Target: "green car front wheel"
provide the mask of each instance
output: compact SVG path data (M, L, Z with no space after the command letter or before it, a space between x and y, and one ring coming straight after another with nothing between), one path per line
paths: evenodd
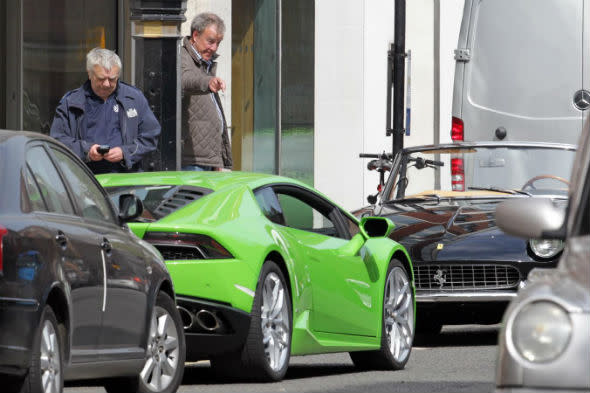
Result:
M403 369L409 358L414 336L414 322L413 293L408 274L400 261L393 259L389 265L385 282L383 301L382 334L381 341L381 348L376 351L369 351L349 352L355 366L362 369L385 369L396 370Z

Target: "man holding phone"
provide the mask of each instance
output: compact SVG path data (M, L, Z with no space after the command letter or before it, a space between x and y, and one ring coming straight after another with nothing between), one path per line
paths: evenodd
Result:
M88 81L81 87L66 93L59 103L50 131L50 135L72 149L88 166L94 174L120 172L133 172L141 169L141 161L144 156L156 149L158 137L161 131L160 125L149 107L147 100L139 89L119 81L119 76L122 65L120 59L116 53L107 49L94 48L87 55L87 63Z

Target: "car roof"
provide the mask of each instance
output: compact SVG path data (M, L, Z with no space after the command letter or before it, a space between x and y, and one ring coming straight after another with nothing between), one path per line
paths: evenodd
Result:
M55 142L54 139L44 134L38 132L24 131L18 131L12 130L0 129L0 142L3 142L12 138L40 139L47 140Z
M307 188L311 188L298 180L285 177L269 174L251 172L231 171L168 171L164 172L145 172L121 174L109 174L97 175L97 178L104 187L124 186L133 185L187 185L205 188L217 191L227 187L233 187L239 185L246 185L253 189L272 183L287 183Z

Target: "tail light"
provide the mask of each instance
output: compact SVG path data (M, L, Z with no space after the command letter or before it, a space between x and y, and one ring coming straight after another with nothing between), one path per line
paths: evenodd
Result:
M0 225L0 273L4 272L3 271L3 238L8 232L6 228Z
M464 163L463 158L451 158L451 183L453 191L465 191L465 184Z
M206 259L229 259L234 258L232 254L214 239L206 235L172 232L147 232L143 239L155 246L166 260Z
M455 117L452 117L452 121L451 138L454 141L463 141L464 139L464 125L463 121L459 118Z

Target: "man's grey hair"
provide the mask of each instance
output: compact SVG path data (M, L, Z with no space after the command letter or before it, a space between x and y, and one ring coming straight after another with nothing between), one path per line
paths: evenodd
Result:
M196 31L200 34L210 25L217 25L217 32L222 35L224 35L226 27L222 18L217 15L213 13L208 12L204 12L199 14L194 17L191 23L191 35Z
M98 65L102 67L106 70L110 70L115 66L121 70L122 66L121 61L119 57L114 51L97 47L89 51L86 57L86 65L87 71L93 71L94 67Z

